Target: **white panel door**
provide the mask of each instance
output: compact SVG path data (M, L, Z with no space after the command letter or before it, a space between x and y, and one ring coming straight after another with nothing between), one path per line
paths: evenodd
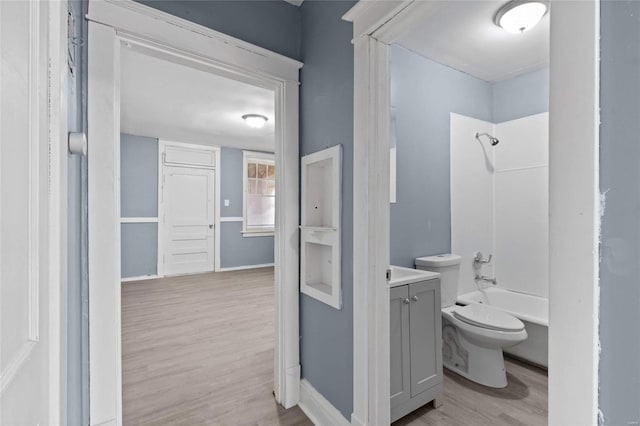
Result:
M214 259L215 173L213 169L173 166L164 166L163 171L163 194L164 216L163 220L164 246L164 275L174 275L206 272L214 270Z
M0 1L0 290L0 425L42 424L59 424L58 409L58 356L53 349L58 341L54 332L55 322L49 319L55 312L49 310L58 291L49 279L49 212L49 163L48 98L48 3L37 1Z

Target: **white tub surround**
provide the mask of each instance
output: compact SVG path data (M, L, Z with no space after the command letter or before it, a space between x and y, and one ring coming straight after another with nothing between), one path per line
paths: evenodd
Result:
M482 266L482 275L496 277L499 285L504 288L545 298L548 298L549 257L548 112L497 124L487 122L452 113L450 122L451 170L451 216L452 252L462 256L460 283L458 294L464 294L478 290L473 280L472 260L476 252L480 250L486 256L493 254L494 261ZM500 142L493 147L486 138L475 139L476 132L493 134Z
M480 291L475 291L458 296L458 303L463 305L476 304L485 304L515 316L524 323L528 338L523 342L511 347L505 348L505 352L532 363L546 368L548 364L548 299L516 292L498 287L493 287Z

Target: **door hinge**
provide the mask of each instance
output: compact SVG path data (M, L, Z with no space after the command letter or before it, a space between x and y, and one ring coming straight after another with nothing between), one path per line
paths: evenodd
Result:
M385 278L386 276L386 281L390 281L391 280L391 276L392 272L390 268L389 267L386 271Z

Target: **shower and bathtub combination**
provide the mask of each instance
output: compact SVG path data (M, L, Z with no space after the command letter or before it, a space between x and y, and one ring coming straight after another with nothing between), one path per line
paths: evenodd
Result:
M503 387L507 385L502 351L539 366L547 367L548 332L548 113L538 114L498 124L483 121L452 113L450 118L451 180L451 254L416 258L416 267L441 273L444 362L445 367L486 386ZM486 259L481 253L491 254Z

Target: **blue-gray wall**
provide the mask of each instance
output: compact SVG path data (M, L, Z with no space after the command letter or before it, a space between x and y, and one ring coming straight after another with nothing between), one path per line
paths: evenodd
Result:
M158 169L158 139L154 138L121 134L121 217L157 217ZM121 278L136 277L157 274L157 255L158 229L156 223L129 223L121 225ZM269 264L274 262L274 237L242 237L242 222L220 222L220 267L225 268L253 265ZM220 192L218 199L220 206L221 217L242 217L243 189L243 155L240 149L221 148ZM230 200L229 207L224 206L224 199Z
M305 155L338 144L343 145L342 220L342 310L337 310L305 295L300 296L301 363L303 376L349 420L353 409L353 274L352 270L353 232L353 72L352 25L341 20L341 16L356 2L330 1L305 1L302 6L302 60L304 64L301 73L300 155Z
M223 148L221 151L221 173L224 178L220 181L220 213L221 217L243 217L243 211L243 155L241 150ZM229 206L224 206L224 200L229 200Z
M498 82L493 85L493 122L499 123L549 111L549 68L545 68L540 70L532 72L506 80Z
M281 0L257 0L253 1L237 0L215 0L211 1L193 0L135 0L139 2L171 14L191 21L295 59L299 59L300 53L300 9Z
M391 205L391 263L412 268L416 257L447 252L451 251L450 193L450 113L456 113L486 121L498 123L548 111L549 70L543 69L492 84L426 58L399 46L391 47L391 100L396 117L397 171L397 203Z
M121 217L157 217L158 211L158 139L154 138L121 134L120 172L121 176Z
M87 209L86 205L87 165L86 157L69 154L67 176L68 181L67 218L67 283L63 297L63 327L67 327L63 344L64 378L63 402L65 406L63 413L63 423L72 426L87 424L89 420L88 393L88 321L87 240ZM83 18L86 13L86 1L72 0L68 3L74 23L70 34L69 49L73 54L73 71L69 72L67 81L68 131L79 132L86 131L86 43L81 42L86 39L86 22Z
M242 222L220 222L220 267L227 268L249 265L269 264L274 262L274 237L270 236L264 237L242 237ZM221 218L228 217L243 217L243 155L242 150L236 149L222 148L221 152L220 193L219 197ZM229 200L229 207L224 206L224 199Z
M397 175L397 203L391 205L391 262L396 265L413 267L415 257L451 252L450 189L450 113L454 112L486 121L492 121L492 84L425 58L401 47L391 46L391 79L392 83L391 100L396 113Z
M158 232L157 223L123 223L121 226L121 274L122 278L147 276L152 276L157 274L157 252Z
M147 217L158 218L158 139L154 138L121 134L120 170L121 174L121 217ZM121 225L121 278L137 277L157 274L157 257L158 227L157 223L127 223Z
M599 370L600 387L599 403L604 425L637 425L640 421L640 334L637 329L640 322L640 81L640 1L602 1L601 6L601 81L600 182L601 191L607 195L601 230L600 293L600 338L601 350Z

